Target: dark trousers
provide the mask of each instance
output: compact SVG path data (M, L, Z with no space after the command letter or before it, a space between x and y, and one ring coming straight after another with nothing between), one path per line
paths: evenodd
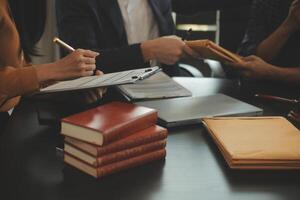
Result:
M0 136L2 132L4 132L5 127L7 123L9 116L7 112L0 112Z

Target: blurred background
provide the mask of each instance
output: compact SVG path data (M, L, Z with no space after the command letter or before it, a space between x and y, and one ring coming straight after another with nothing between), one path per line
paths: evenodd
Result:
M198 39L210 39L225 48L235 53L243 37L249 16L251 0L172 0L174 15L174 21L176 22L177 32L177 36L182 36L184 32L191 28L194 29L189 39L191 40ZM59 57L59 51L57 47L52 44L52 40L57 34L55 12L55 0L47 0L48 8L46 28L43 36L38 45L38 49L41 56L32 58L34 64L51 62ZM219 63L209 60L182 59L180 66L188 71L182 75L189 75L202 77L224 77L225 75L221 65ZM190 74L191 70L193 74Z

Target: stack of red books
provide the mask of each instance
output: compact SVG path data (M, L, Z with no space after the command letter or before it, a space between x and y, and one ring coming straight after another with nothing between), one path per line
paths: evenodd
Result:
M147 108L130 104L117 102L113 102L66 118L62 120L62 133L65 137L64 161L68 164L88 174L98 178L120 171L142 165L154 161L164 159L166 155L166 148L167 130L156 125L157 117L157 111Z

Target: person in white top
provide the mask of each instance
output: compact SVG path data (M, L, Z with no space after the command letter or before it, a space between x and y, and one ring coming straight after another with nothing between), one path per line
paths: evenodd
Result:
M122 15L129 45L137 43L140 43L144 41L154 39L159 37L159 29L157 23L155 19L152 11L147 0L118 0L118 2Z
M183 55L185 53L192 55L196 55L193 50L186 46L184 42L182 42L180 38L174 36L166 38L155 39L159 38L159 30L157 22L154 17L154 15L147 0L117 0L121 11L129 45L138 43L142 43L142 48L144 55L145 60L150 60L151 65L155 65L158 64L157 61L169 65L174 65ZM159 48L164 48L160 50Z
M148 1L142 0L118 0L123 19L127 37L128 43L130 45L143 42L145 41L154 39L159 37L159 29L156 21L153 14L152 10L150 9ZM150 61L151 66L160 65L155 59Z
M165 72L171 76L177 75L178 69L175 64L185 55L194 56L198 56L193 50L186 45L187 44L175 35L175 27L172 16L172 11L171 0L71 0L58 0L57 5L58 31L61 38L74 47L89 48L101 53L97 60L97 66L105 73L144 67L148 65L160 64Z

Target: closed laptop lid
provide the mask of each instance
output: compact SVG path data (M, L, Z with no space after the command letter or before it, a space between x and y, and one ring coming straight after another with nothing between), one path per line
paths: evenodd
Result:
M258 115L262 113L262 109L251 105L223 94L216 94L216 95L193 97L182 98L161 100L138 102L137 104L158 110L159 117L162 125L169 127L190 124L199 123L199 119L206 117L223 116L249 116Z

